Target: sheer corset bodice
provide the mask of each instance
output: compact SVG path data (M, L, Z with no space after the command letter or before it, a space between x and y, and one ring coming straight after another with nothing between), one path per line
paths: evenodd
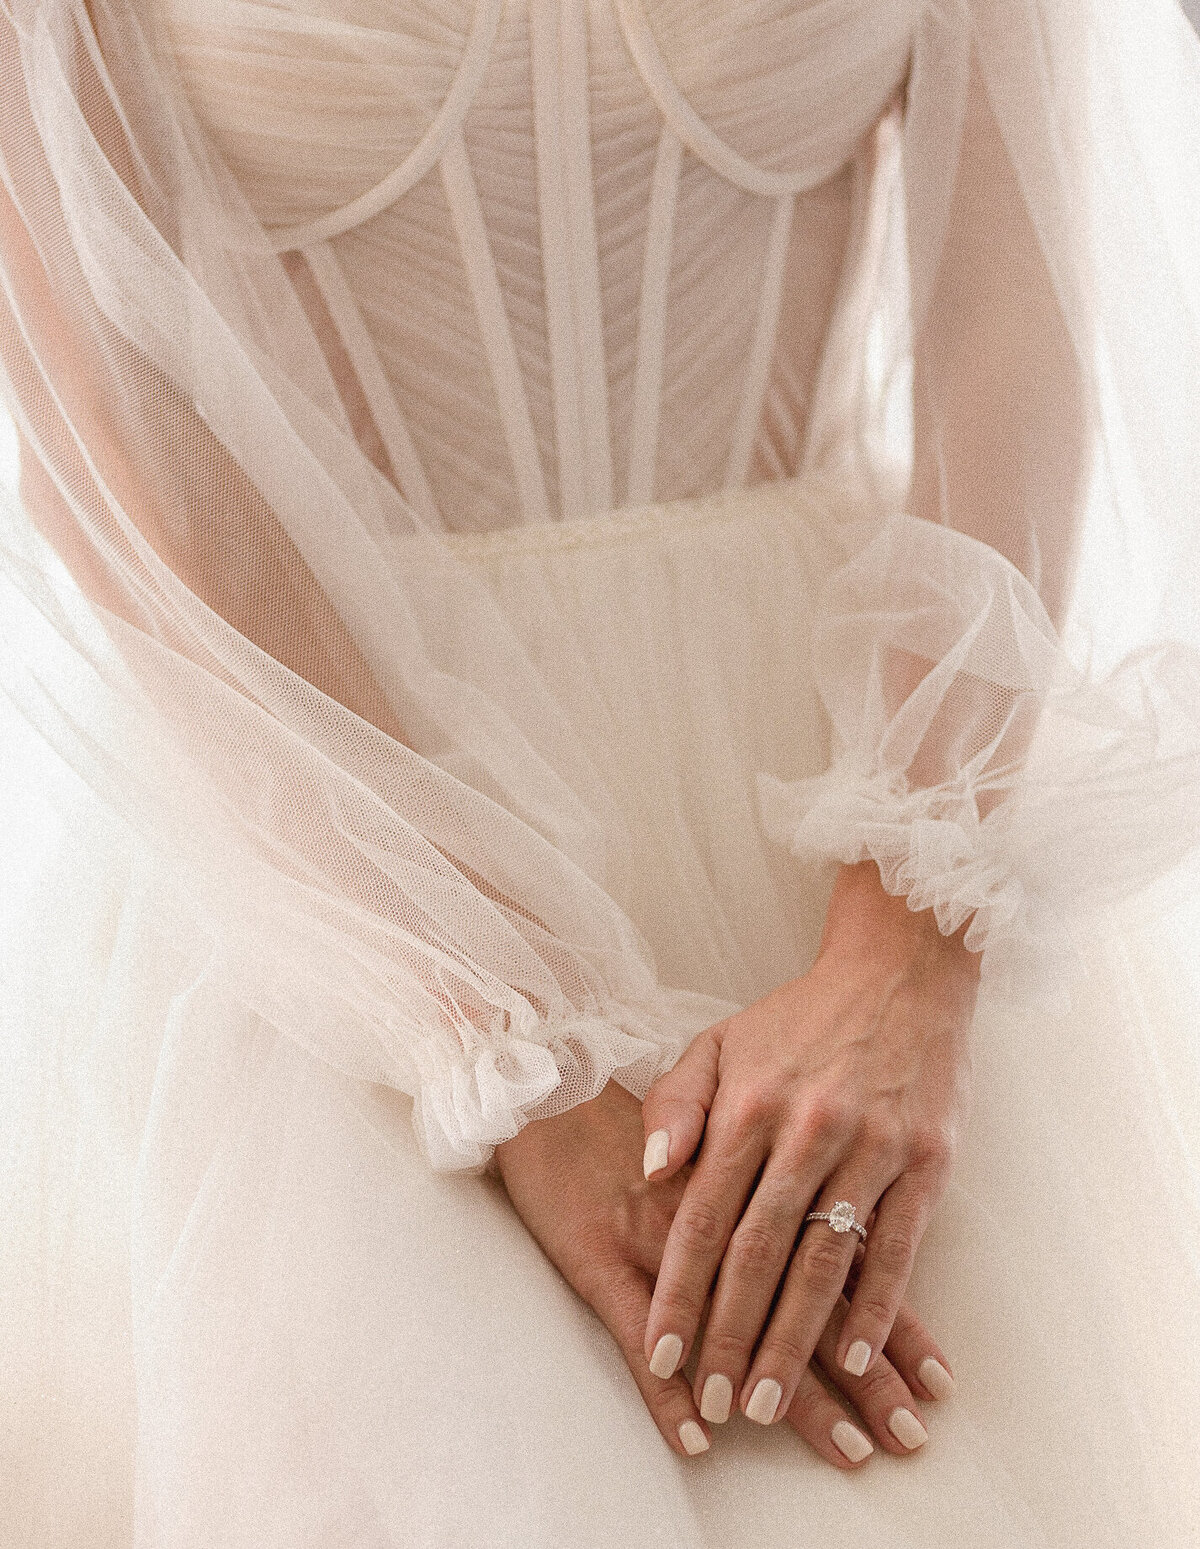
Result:
M424 518L457 531L593 515L627 504L699 494L798 473L811 463L831 411L821 356L860 252L880 124L906 74L914 6L845 0L647 4L642 0L403 0L296 0L285 5L161 1L162 42L177 61L193 106L289 265L353 401L363 442Z

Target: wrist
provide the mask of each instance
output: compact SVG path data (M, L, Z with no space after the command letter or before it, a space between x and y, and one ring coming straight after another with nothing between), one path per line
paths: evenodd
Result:
M610 1079L596 1096L552 1114L527 1121L514 1136L495 1145L489 1164L489 1172L504 1182L512 1169L553 1154L564 1144L564 1137L570 1137L570 1145L584 1145L591 1134L603 1134L615 1115L625 1118L631 1108L640 1113L640 1103L614 1079Z
M840 867L830 900L818 955L844 950L867 955L887 973L915 960L935 961L949 973L958 973L977 983L980 969L980 954L967 948L964 941L969 921L952 934L942 934L932 909L913 911L904 896L891 894L884 888L877 864L870 860Z

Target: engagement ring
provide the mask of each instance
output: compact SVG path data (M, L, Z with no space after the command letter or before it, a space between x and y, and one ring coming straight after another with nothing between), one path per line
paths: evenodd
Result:
M855 1207L851 1202L838 1200L830 1212L811 1212L804 1218L806 1223L810 1221L823 1221L828 1223L832 1230L840 1234L852 1231L857 1233L864 1243L867 1235L866 1227L857 1221Z

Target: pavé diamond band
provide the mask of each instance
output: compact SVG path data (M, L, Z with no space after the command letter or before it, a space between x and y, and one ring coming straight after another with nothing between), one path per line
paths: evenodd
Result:
M864 1243L867 1236L867 1228L856 1220L855 1206L850 1202L839 1199L830 1212L810 1212L804 1219L806 1224L810 1221L823 1221L828 1223L832 1230L838 1233L855 1231Z

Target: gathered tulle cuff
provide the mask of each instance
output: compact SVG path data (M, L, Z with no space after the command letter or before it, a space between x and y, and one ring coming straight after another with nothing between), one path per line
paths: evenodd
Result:
M555 1115L598 1096L611 1078L641 1099L657 1075L670 1068L697 1033L738 1009L732 1002L704 993L660 987L648 972L630 974L618 990L598 986L578 1005L539 1006L524 995L508 989L467 1020L460 1000L456 1013L439 1012L427 996L400 988L381 994L369 974L354 975L354 963L310 935L311 953L289 952L276 971L264 971L263 956L248 949L249 931L214 941L220 981L229 997L318 1058L351 1077L403 1092L413 1100L412 1126L431 1169L442 1172L485 1168L496 1145L515 1136L530 1121ZM303 926L297 919L289 945L303 941ZM165 899L171 883L159 879Z
M983 819L968 792L941 787L910 790L901 775L863 773L840 763L819 777L788 783L764 772L758 779L761 818L766 835L802 859L828 858L850 865L873 859L888 893L905 896L913 911L932 910L942 934L951 935L965 924L964 945L984 954L981 970L988 983L1017 1000L1056 999L1073 925L1016 865L1016 849L1007 813L997 809Z
M485 1166L495 1146L516 1135L527 1121L559 1113L598 1096L611 1078L641 1099L657 1075L671 1067L694 1036L733 1008L704 994L663 989L648 1004L612 1006L602 1015L582 1015L556 1021L541 1021L527 1002L520 1018L508 1017L507 1031L458 1056L444 1040L423 1039L412 1052L419 1087L414 1095L414 1126L431 1167L439 1172Z
M800 858L876 863L887 892L905 896L913 911L932 910L944 935L966 927L964 945L982 953L981 981L992 992L1020 1003L1063 1009L1070 1002L1068 969L1075 947L1098 916L1195 861L1200 839L1200 748L1196 743L1200 689L1194 659L1135 663L1103 686L1085 684L1043 707L1043 725L1020 775L998 785L962 776L933 786L913 786L905 773L866 765L852 752L842 755L820 776L788 782L764 771L757 776L760 817L765 835Z
M933 523L901 515L888 519L828 582L818 603L813 631L817 686L832 727L835 756L823 774L790 782L764 771L756 778L764 834L800 857L876 862L886 890L906 897L913 911L931 910L946 935L966 926L965 945L982 953L981 978L994 993L1041 1005L1069 1002L1067 963L1094 918L1194 862L1200 842L1200 653L1178 643L1134 650L1104 677L1076 667L1033 587L1007 559L983 543Z

